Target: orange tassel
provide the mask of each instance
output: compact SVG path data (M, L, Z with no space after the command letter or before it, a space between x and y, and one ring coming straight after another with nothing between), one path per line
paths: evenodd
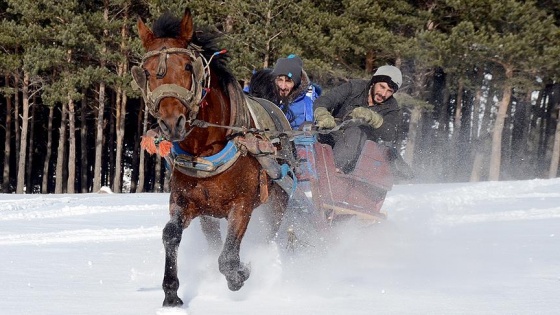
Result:
M172 147L172 143L170 141L164 140L159 143L159 152L160 156L165 157L169 155Z
M157 152L157 148L154 141L154 137L148 136L142 136L141 144L141 148L146 150L149 154L153 154Z

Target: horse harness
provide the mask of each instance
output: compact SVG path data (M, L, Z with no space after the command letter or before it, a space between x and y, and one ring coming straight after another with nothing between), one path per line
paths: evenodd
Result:
M228 129L232 132L231 138L222 150L211 156L200 157L194 156L179 147L179 142L174 142L170 154L166 159L168 163L186 175L198 178L207 178L218 174L226 170L235 163L238 157L250 154L257 159L266 172L271 178L276 179L286 175L285 166L280 165L279 161L287 162L291 170L295 165L295 160L290 142L290 136L291 128L286 118L278 108L278 112L271 111L270 104L265 106L251 98L245 98L243 104L249 111L251 116L255 122L257 128L251 128L219 125L196 119L192 121L191 125L201 128L215 127ZM279 144L279 150L275 144Z
M143 56L141 66L132 66L131 71L134 82L140 91L149 111L154 117L159 118L159 104L162 99L169 97L178 99L189 111L189 122L196 118L204 97L209 87L210 81L210 73L209 66L211 59L207 60L200 52L202 51L200 47L191 44L186 48L166 48L156 51L150 51ZM158 66L156 74L157 78L163 78L167 71L167 60L170 54L185 54L190 57L192 64L192 81L191 88L187 89L177 84L163 84L159 86L152 91L149 86L146 72L143 65L147 59L157 56L159 56ZM219 51L212 56L220 53Z

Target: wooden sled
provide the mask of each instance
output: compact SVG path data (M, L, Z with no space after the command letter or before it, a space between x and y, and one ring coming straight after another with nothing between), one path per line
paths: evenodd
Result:
M342 216L354 216L360 219L375 222L385 219L386 215L382 210L382 206L388 191L392 189L394 179L388 159L388 148L371 141L366 141L354 170L347 174L337 172L334 162L333 152L331 146L317 142L315 136L297 136L295 140L297 153L300 163L297 176L299 185L306 188L306 194L315 206L315 211L323 211L322 217L330 224Z

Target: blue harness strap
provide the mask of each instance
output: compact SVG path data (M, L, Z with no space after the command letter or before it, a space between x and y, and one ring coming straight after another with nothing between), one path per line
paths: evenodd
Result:
M281 178L283 178L289 174L290 174L293 181L292 188L292 190L289 196L291 199L294 193L297 188L297 178L294 173L292 169L288 164L285 163L281 165Z
M171 153L174 162L174 166L177 166L195 170L211 172L216 170L221 166L229 162L237 157L238 149L234 142L230 140L222 150L212 156L204 157L195 157L190 153L185 151L180 147L179 142L173 142Z

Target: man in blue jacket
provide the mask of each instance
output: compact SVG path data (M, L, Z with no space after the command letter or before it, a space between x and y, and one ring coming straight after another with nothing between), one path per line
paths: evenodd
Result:
M275 102L282 110L285 114L293 129L297 129L305 122L313 122L313 100L306 95L311 83L307 74L303 69L303 61L297 56L291 55L286 58L282 58L278 59L272 72L276 88L277 98Z

